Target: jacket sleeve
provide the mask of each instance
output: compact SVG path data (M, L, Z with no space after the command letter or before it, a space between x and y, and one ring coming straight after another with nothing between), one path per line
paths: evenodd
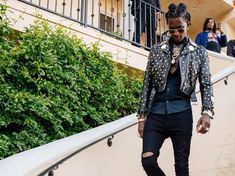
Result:
M161 8L160 1L158 0L156 0L156 7L161 10Z
M201 33L197 34L195 41L196 44L201 45L202 45L201 40L201 34L199 34Z
M131 0L131 13L133 16L137 16L135 15L138 14L139 9L140 7L139 8L140 4L140 0Z
M219 38L219 42L221 47L226 47L227 43L227 36L225 34L221 34L221 36Z
M200 91L201 93L202 109L201 113L203 113L204 110L208 110L212 112L213 116L214 114L214 105L212 101L213 91L212 83L211 80L211 76L209 62L208 54L206 50L207 49L205 49L201 47L202 48L200 48L202 52L201 59L201 65L199 75Z
M153 60L153 49L152 49L149 54L147 66L144 75L144 79L141 93L139 106L138 115L143 115L141 114L147 115L147 109L149 101L150 95L150 93L152 89L152 82L153 78L152 76Z
M230 40L227 45L227 54L228 56L232 56L233 58L233 42ZM234 42L234 44L235 44L235 43Z

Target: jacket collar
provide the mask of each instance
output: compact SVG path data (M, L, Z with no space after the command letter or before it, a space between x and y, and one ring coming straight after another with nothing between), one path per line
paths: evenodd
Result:
M192 51L196 50L197 46L197 44L189 38L188 37L188 41L185 47L184 47L182 52L181 55L185 55L189 53L190 52L194 52Z
M181 54L181 55L185 55L190 52L192 52L197 48L197 44L193 41L191 40L193 39L187 38L188 41ZM170 52L169 39L165 41L160 44L159 46L161 50L162 51L168 54L170 54Z

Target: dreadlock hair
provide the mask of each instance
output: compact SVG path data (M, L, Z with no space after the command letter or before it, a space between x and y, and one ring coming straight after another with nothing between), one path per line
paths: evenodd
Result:
M213 20L214 22L214 26L212 30L215 34L216 32L216 23L214 19L212 18L206 18L203 26L203 31L206 31L207 29L207 25L209 21L209 20Z
M173 3L171 4L170 4L168 8L168 12L165 15L165 16L167 23L169 18L174 18L181 17L187 21L188 22L192 21L191 20L191 16L189 12L188 13L187 8L185 4L184 3L180 3L177 7L177 5Z

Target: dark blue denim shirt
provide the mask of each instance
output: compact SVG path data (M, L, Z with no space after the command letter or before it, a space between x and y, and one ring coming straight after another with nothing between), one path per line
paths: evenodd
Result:
M157 93L155 94L154 101L152 105L151 111L152 113L161 114L171 114L184 111L189 109L191 108L190 97L182 92L180 89L181 79L180 74L180 70L179 65L177 69L173 74L170 72L169 72L166 86L165 90L163 92Z

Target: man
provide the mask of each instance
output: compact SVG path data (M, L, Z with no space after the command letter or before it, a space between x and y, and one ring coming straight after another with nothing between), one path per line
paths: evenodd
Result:
M230 40L227 44L227 55L233 57L235 57L235 40Z
M135 29L133 39L134 42L139 44L142 46L146 46L149 48L154 45L156 41L156 37L157 21L159 16L160 6L159 0L131 0L132 4L131 9L131 13L135 18Z
M195 41L198 45L201 45L207 49L215 52L220 53L221 51L221 47L225 47L227 43L227 38L225 34L222 30L220 24L217 28L215 20L211 18L207 18L204 23L203 28L203 32L197 34ZM219 36L217 33L218 31L220 34Z
M173 145L175 161L175 170L176 176L189 176L188 161L189 157L193 123L192 112L190 101L191 96L194 94L197 80L199 79L202 102L202 109L201 116L197 124L197 132L205 134L210 126L210 120L214 113L213 103L211 99L212 93L212 89L211 76L209 68L208 54L205 48L201 46L197 46L187 35L187 31L191 23L191 17L184 4L180 3L179 5L171 4L168 8L166 15L166 19L168 26L170 35L170 39L159 45L154 45L151 50L145 74L138 114L138 131L143 140L142 163L144 170L148 176L165 176L165 174L161 169L157 161L162 146L166 138L170 138Z

